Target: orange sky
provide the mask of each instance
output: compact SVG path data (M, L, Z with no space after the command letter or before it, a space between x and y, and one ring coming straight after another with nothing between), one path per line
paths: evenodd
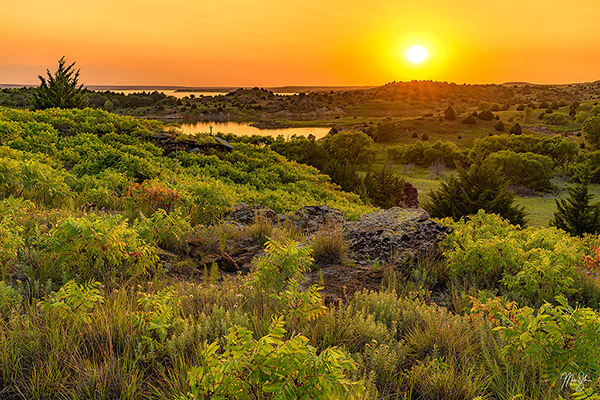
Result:
M560 83L600 80L600 0L389 0L175 0L0 0L0 83L38 84L37 76L49 68L54 72L59 58L64 55L81 69L81 82L88 84L222 86L333 85L377 85L396 80L428 79L464 83L500 83L508 81L527 81L537 83ZM411 66L404 60L404 50L412 44L423 44L432 55L423 65Z

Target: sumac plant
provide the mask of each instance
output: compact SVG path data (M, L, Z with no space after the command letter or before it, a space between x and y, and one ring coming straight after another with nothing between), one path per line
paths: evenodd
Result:
M129 227L124 217L118 215L107 217L92 214L79 218L71 217L64 219L55 227L48 232L47 236L42 238L40 245L41 267L39 271L39 278L43 280L51 279L57 281L68 279L76 279L80 281L95 279L102 281L121 280L138 277L153 271L158 260L155 247L143 240L135 230Z
M179 399L277 399L281 400L304 399L359 399L364 391L364 383L350 380L347 374L356 368L355 364L344 352L337 348L328 348L318 354L314 347L309 345L306 337L298 335L286 340L283 318L275 319L267 335L259 339L254 339L252 331L238 326L231 328L221 352L217 343L205 344L200 354L201 364L189 370L188 375L191 392Z
M140 212L147 216L151 215L159 209L162 209L168 212L183 204L182 197L174 190L169 188L160 182L147 180L139 184L135 184L130 187L127 192L124 199L125 207L132 216L138 215Z

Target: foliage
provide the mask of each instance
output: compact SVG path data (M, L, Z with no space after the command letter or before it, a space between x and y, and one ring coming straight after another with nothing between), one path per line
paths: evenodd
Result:
M19 292L5 282L0 280L0 321L6 320L10 315L14 311L21 311L16 308L22 303L23 299Z
M63 56L58 62L58 70L53 75L47 69L47 80L40 75L39 78L41 82L40 86L32 93L30 100L34 109L44 109L56 107L61 108L83 108L88 104L83 89L83 85L78 86L79 70L75 71L73 68L75 63L65 66L66 62Z
M267 293L279 293L283 291L292 280L299 281L302 279L302 273L310 271L313 260L310 254L310 249L302 247L296 242L292 241L288 241L281 243L270 241L265 244L266 250L266 254L256 261L257 270L253 275L251 280L252 284L257 290L261 290Z
M600 116L596 116L586 120L583 124L582 128L586 142L595 150L600 150Z
M448 106L448 107L444 112L444 118L449 121L452 121L456 119L456 117L454 109L450 106Z
M125 207L132 215L136 215L136 212L146 215L150 215L159 210L163 210L167 212L182 204L181 196L174 190L166 187L163 183L154 181L145 181L140 184L135 184L128 189L125 198Z
M510 128L509 133L513 135L518 135L522 134L522 129L519 123L516 123Z
M463 123L469 125L474 125L476 122L476 120L474 116L470 114L463 118L462 121Z
M70 280L62 286L60 290L48 298L39 302L38 305L43 312L50 314L54 314L64 321L66 321L75 326L92 323L92 313L95 308L104 303L104 298L101 294L99 289L101 284L98 282L92 281L84 285L77 284L74 280Z
M489 136L475 140L474 146L469 150L468 159L472 162L480 162L492 153L504 150L509 150L518 153L533 153L550 157L553 161L554 167L561 167L565 168L570 162L574 161L579 152L578 144L567 138L556 136L550 138L546 137L542 138L529 135L504 135Z
M428 166L439 160L447 166L452 168L461 165L465 160L465 155L454 142L443 142L438 140L433 145L419 141L408 145L403 145L389 146L386 148L387 156L390 159L401 164L413 164L423 166Z
M142 342L150 343L163 342L167 339L168 334L181 327L185 322L180 314L180 299L178 299L173 288L165 288L155 293L139 293L138 305L142 309L133 313L133 319L136 326L140 329Z
M404 178L393 173L387 165L384 165L381 169L374 172L368 171L364 179L365 186L369 197L373 203L385 209L393 207L396 203L397 199L402 195L405 184Z
M166 250L177 252L181 252L187 249L187 245L185 241L186 237L192 230L189 217L185 217L181 208L177 208L168 214L164 209L160 208L148 218L142 214L139 219L135 219L133 228L139 233L140 237L149 243L153 243Z
M572 308L564 296L556 296L556 305L544 303L537 311L528 307L518 308L514 302L505 303L495 298L484 303L475 300L472 312L486 315L498 323L498 328L506 342L505 352L516 354L520 357L526 357L543 367L543 375L549 386L558 386L561 382L565 387L569 376L581 379L578 384L570 386L578 393L574 394L576 399L586 388L586 384L593 384L592 389L598 390L598 375L600 371L600 358L595 350L599 346L600 317L598 313L588 308ZM591 398L584 396L580 398Z
M502 121L498 121L494 126L494 128L495 130L500 132L504 131L505 127L504 123Z
M502 172L512 185L524 186L536 191L549 191L554 189L550 179L554 178L553 163L550 157L528 152L526 153L518 153L508 150L503 150L489 155L483 162Z
M574 236L582 236L586 233L594 234L600 231L600 203L589 204L593 197L588 188L591 178L591 172L589 169L589 164L585 165L584 170L580 170L577 179L579 181L571 185L567 190L569 197L562 199L559 198L555 199L557 209L550 224L559 228Z
M481 209L489 213L495 213L507 219L514 224L525 225L525 214L523 208L514 205L514 194L506 189L507 185L506 179L494 168L488 164L474 164L468 169L458 168L458 176L451 176L441 183L440 188L430 193L430 199L423 206L432 216L438 218L451 217L456 221L465 216L475 214Z
M308 344L308 339L299 335L287 340L284 339L286 333L283 319L275 319L267 335L259 339L254 339L251 331L242 327L231 328L226 338L223 354L218 354L219 346L215 343L205 344L201 352L202 365L193 368L188 372L191 391L186 398L237 399L296 399L303 398L326 399L359 398L364 389L361 382L353 382L347 377L348 373L356 368L351 359L339 349L329 348L318 354L315 348Z
M120 280L138 277L154 271L157 258L155 248L142 240L137 232L128 226L125 220L119 215L104 217L94 214L79 218L69 217L61 221L44 236L39 244L41 261L40 269L36 272L43 281L47 279L58 280L62 278L84 281L90 279L98 279L102 281Z
M476 285L483 289L499 289L508 296L513 296L520 301L528 304L539 305L544 301L552 301L556 295L570 295L576 292L577 271L583 254L583 246L579 241L554 228L533 228L521 229L497 216L481 211L467 220L453 224L454 231L444 240L444 253L448 260L448 266L451 276L461 281Z

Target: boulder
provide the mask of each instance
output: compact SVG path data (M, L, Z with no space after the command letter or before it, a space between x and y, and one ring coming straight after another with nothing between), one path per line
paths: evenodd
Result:
M281 219L279 214L269 208L258 205L251 207L245 203L238 203L234 205L232 212L227 216L227 220L245 224L252 224L259 218L265 219L270 221L273 223L278 223Z
M359 265L368 265L375 262L382 263L391 263L398 266L424 255L437 248L437 244L451 229L430 220L427 212L420 209L405 209L396 207L386 210L380 210L365 214L357 221L349 221L344 224L344 238L349 248L349 259Z
M325 226L329 224L336 224L343 225L346 221L341 211L327 206L304 206L287 218L291 221L297 229L304 231L307 233L313 233Z

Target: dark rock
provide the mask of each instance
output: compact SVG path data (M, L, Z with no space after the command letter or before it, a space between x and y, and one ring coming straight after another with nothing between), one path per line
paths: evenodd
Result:
M354 262L360 265L368 265L374 262L387 263L399 265L423 255L437 248L437 244L451 230L430 220L426 211L419 209L405 209L394 207L387 210L380 210L363 215L358 221L348 221L344 226L344 237L349 247L349 258Z
M396 199L396 206L404 208L419 208L418 195L418 191L413 185L408 182L405 182L402 194Z
M308 233L313 233L325 226L329 224L344 224L345 220L341 211L327 206L304 206L290 216L289 219L296 227L296 228L304 231Z
M237 203L233 208L233 210L227 218L229 221L233 221L245 224L252 224L259 218L265 219L270 221L273 223L278 223L281 219L279 214L269 208L256 205L252 207L245 203Z

